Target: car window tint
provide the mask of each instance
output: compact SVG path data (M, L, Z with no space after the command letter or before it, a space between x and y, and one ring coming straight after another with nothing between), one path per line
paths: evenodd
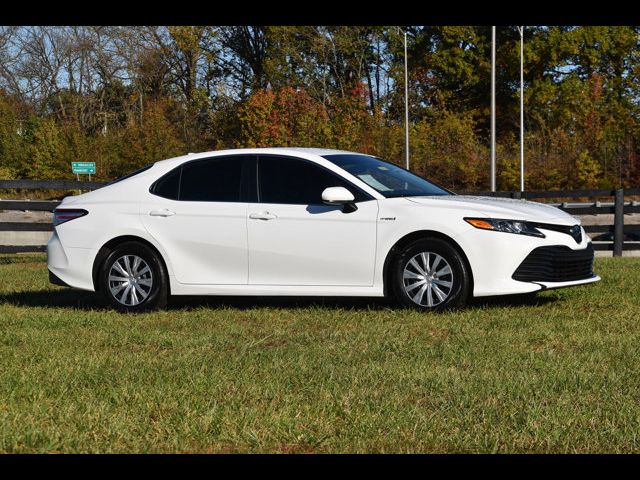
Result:
M401 167L372 156L360 154L331 154L323 157L369 185L387 198L414 196L429 196L452 195L449 191Z
M301 205L322 204L322 193L325 188L340 186L347 188L354 196L357 202L365 199L364 195L345 180L325 169L303 160L293 158L264 156L259 158L260 203L297 204Z
M183 165L180 186L179 200L184 201L236 202L240 201L241 196L240 192L241 188L242 168L244 157L236 156L224 158L214 158L189 162Z
M145 166L133 172L118 178L106 184L105 186L107 186L115 184L127 179L144 172L150 169L154 164L153 163Z
M152 193L156 195L169 199L176 200L178 199L179 191L180 171L181 173L181 165L162 177L153 185Z

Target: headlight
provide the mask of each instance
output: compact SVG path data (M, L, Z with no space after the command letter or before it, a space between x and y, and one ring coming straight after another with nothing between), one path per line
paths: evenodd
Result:
M490 230L509 233L519 234L538 237L545 238L545 235L531 224L525 221L503 219L481 218L471 218L465 217L464 220L468 223L476 228L486 230Z

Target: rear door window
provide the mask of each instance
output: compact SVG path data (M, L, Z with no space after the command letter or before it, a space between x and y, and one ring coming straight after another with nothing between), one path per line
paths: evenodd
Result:
M235 155L227 157L217 157L187 162L176 168L159 179L151 188L151 193L169 199L185 201L220 202L239 202L243 200L244 167L250 156Z

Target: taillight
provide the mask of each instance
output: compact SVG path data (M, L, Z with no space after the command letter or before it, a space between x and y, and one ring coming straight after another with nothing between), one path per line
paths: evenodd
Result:
M88 211L81 209L55 209L53 213L53 225L54 227L71 220L87 215Z

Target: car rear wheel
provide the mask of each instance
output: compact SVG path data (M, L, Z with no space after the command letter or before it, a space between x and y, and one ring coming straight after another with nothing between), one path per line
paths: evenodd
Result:
M394 296L403 306L415 308L422 310L441 310L464 305L469 295L470 287L470 275L465 262L460 253L446 241L436 238L427 238L417 240L406 246L398 255L392 267L392 285Z
M119 311L128 312L141 312L164 308L167 303L168 290L167 275L163 263L156 253L146 245L136 242L126 242L116 247L106 258L101 269L101 289L108 302Z

